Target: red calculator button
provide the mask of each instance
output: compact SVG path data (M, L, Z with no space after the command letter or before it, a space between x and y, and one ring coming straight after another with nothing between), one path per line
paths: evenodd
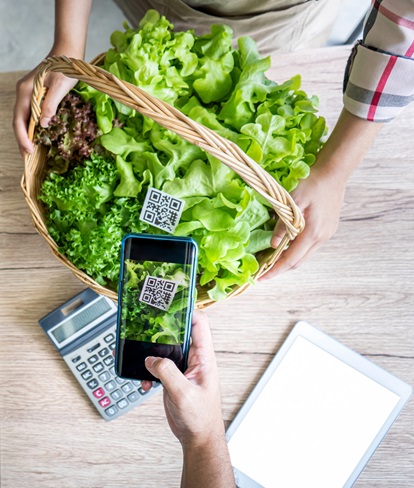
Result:
M101 398L103 397L105 393L103 389L104 388L99 388L93 392L93 395L97 398Z
M104 399L99 400L99 404L103 407L108 407L111 403L110 399L107 397L102 398Z

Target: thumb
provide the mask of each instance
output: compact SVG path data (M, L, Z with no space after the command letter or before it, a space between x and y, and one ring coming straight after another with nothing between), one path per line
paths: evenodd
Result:
M174 391L179 392L185 387L188 381L177 367L175 363L169 359L150 356L145 359L145 366L151 374L157 378L158 377L169 394L173 393Z
M277 248L277 247L286 233L286 228L282 220L279 218L275 227L271 241L271 245L273 248Z
M42 110L40 120L40 124L43 128L48 126L51 118L55 115L59 104L65 96L77 82L77 80L70 79L61 74L56 74L50 81L48 90L42 105Z

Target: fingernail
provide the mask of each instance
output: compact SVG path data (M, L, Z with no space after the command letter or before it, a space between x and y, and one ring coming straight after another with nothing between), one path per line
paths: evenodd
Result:
M50 122L50 118L44 117L40 119L40 125L45 128L48 127L48 126Z
M156 360L157 358L155 357L149 356L145 358L145 364L147 368L151 368Z

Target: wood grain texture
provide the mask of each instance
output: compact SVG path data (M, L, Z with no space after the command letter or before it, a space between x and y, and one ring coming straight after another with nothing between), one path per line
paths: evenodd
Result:
M181 467L181 451L165 420L161 394L156 395L130 413L111 423L102 421L37 323L38 319L85 287L53 257L45 242L35 232L19 185L23 166L10 128L16 82L22 73L1 73L0 78L0 173L1 177L0 206L0 323L2 340L0 344L1 382L1 447L2 455L1 484L3 488L96 487L100 486L121 487L132 485L157 488L179 486ZM361 166L349 180L338 233L307 264L270 282L250 288L246 293L208 309L220 372L224 421L229 424L295 323L303 318L409 383L414 385L414 170L414 109L412 105L383 130ZM342 74L349 51L347 46L281 56L274 59L271 77L279 83L299 72L302 76L304 90L320 97L320 110L332 128L341 108ZM410 401L359 478L356 487L407 488L414 485L414 402Z

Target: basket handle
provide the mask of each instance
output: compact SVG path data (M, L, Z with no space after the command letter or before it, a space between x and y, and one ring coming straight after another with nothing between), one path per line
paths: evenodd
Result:
M264 197L271 205L286 227L286 233L268 261L256 275L257 277L274 264L289 242L295 238L303 229L305 225L303 215L288 192L269 174L257 163L243 152L236 144L224 138L198 122L194 121L172 106L150 95L135 85L121 80L112 74L99 67L88 63L84 61L63 56L53 56L45 59L39 67L34 82L34 88L31 105L31 118L29 128L29 138L33 140L35 127L39 120L41 112L41 102L45 93L44 78L48 72L59 72L68 77L77 79L106 94L115 100L150 118L165 128L177 134L189 142L199 147L225 164L241 177L248 185Z

